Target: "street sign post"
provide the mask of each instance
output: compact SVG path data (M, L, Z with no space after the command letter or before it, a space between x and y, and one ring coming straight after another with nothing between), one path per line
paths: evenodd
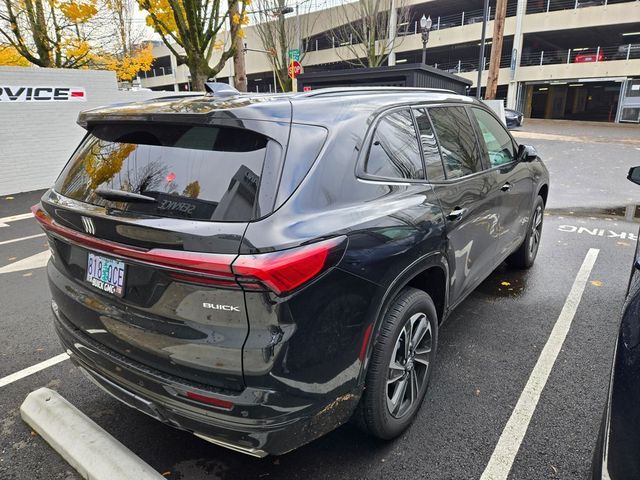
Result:
M299 62L300 60L300 49L290 49L288 52L288 57L290 62L293 61Z
M301 70L302 70L301 64L297 61L296 60L292 60L289 65L288 74L290 78L294 79L301 74Z
M291 59L289 64L288 71L288 75L292 80L292 91L297 93L297 77L301 74L302 70L301 64L296 59Z

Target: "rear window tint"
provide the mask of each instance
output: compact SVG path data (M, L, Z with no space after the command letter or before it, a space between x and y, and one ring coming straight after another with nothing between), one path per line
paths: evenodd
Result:
M207 126L117 124L96 126L85 139L58 179L54 188L59 194L88 203L147 215L217 221L248 221L260 217L257 202L263 168L271 142L268 138L258 133L238 128ZM125 202L106 200L95 192L100 189L120 190L156 198L154 203Z

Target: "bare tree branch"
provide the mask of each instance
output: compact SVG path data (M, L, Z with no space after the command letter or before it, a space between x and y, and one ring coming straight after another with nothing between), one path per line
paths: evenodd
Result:
M355 66L364 67L377 67L384 64L392 51L400 46L404 39L396 30L395 35L391 35L391 18L392 6L397 11L397 25L406 22L409 17L409 8L406 0L359 0L351 3L343 3L334 10L333 23L339 25L330 32L333 37L337 55L344 61Z
M255 0L252 4L255 10L254 16L256 20L255 29L262 44L259 48L271 52L268 57L281 89L286 91L291 89L291 80L288 76L289 59L288 54L289 49L301 48L301 62L306 54L304 39L310 36L313 26L310 11L310 4L299 4L298 18L294 15L286 17L282 13L287 4L286 0ZM300 45L298 45L298 25L299 21Z

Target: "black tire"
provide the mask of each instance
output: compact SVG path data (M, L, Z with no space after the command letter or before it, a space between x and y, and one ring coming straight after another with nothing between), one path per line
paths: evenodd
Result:
M508 265L515 268L526 269L530 268L534 263L539 247L542 231L544 215L544 201L541 196L537 196L533 208L529 224L527 228L527 234L524 240L518 249L506 259Z
M424 399L432 372L437 348L438 324L436 309L430 296L423 291L407 287L400 292L386 312L372 355L367 374L364 392L354 416L355 423L369 434L387 440L397 437L411 424ZM393 355L394 365L399 366L402 362L397 354L404 354L404 338L419 338L417 348L404 364L405 372L401 375L399 369L390 367ZM389 399L390 391L398 394L398 408L394 414L390 410L394 395ZM407 335L409 322L415 331ZM430 347L428 358L425 353L427 341ZM406 391L396 390L404 383ZM425 359L429 360L423 375L423 370ZM405 401L405 395L410 396L410 404ZM393 374L392 384L386 384ZM428 329L421 335L422 329ZM419 377L424 379L419 383Z

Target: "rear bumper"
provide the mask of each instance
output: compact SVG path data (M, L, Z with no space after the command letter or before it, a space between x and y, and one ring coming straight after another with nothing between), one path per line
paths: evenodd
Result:
M295 397L270 390L263 390L247 387L241 392L218 390L185 381L148 368L110 350L75 327L59 312L57 306L53 303L54 322L56 330L64 347L74 363L96 384L120 401L170 426L191 432L212 443L240 452L259 457L283 454L301 446L321 436L347 421L351 415L359 399L357 394L343 395L337 399L320 403L317 398L307 398ZM231 409L221 409L184 398L175 393L181 391L189 391L215 397L234 404Z

